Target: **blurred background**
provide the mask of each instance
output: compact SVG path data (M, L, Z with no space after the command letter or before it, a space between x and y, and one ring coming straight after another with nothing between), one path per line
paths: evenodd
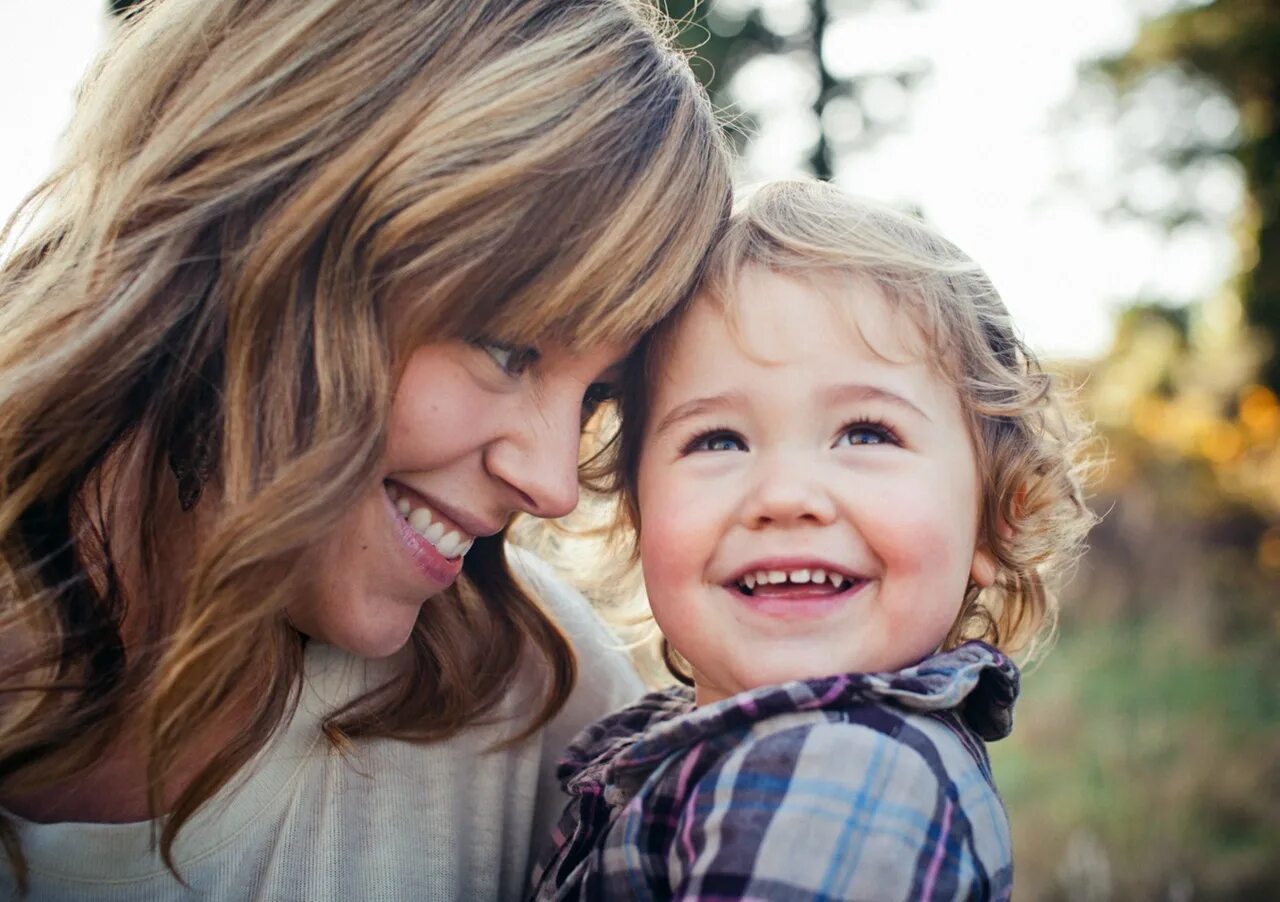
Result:
M1030 343L1078 392L1078 400L1105 438L1109 465L1091 500L1103 520L1063 601L1058 646L1025 679L1015 734L990 749L1015 833L1019 899L1107 900L1280 899L1280 335L1280 0L767 0L665 1L670 14L682 20L697 72L733 121L741 183L807 172L922 213L989 269ZM48 171L80 77L130 0L45 0L0 5L0 215L6 216Z

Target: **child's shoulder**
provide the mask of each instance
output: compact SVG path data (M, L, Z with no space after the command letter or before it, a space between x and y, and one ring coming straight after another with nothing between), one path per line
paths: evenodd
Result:
M935 655L913 667L887 674L847 674L765 688L725 701L718 729L701 733L709 748L718 752L718 770L733 774L772 774L780 779L810 774L828 785L843 783L863 788L870 768L892 766L905 781L921 789L972 777L991 781L983 740L996 740L1010 733L1019 677L1016 666L997 650L977 642Z
M856 748L873 749L890 745L912 747L923 761L949 770L958 762L971 762L987 770L981 741L998 739L1010 732L1019 679L1017 668L1005 655L983 643L971 642L951 651L934 655L912 667L891 673L846 674L761 688L695 709L690 689L674 687L654 692L585 729L570 746L560 770L566 782L585 775L611 783L628 774L642 782L665 762L697 752L699 773L726 759L771 762L783 770L830 747L850 760Z
M663 886L680 875L682 894L695 897L715 886L734 886L736 894L766 898L817 894L829 898L915 897L932 885L945 897L1003 898L1012 875L1008 825L981 743L1008 733L1019 673L1005 655L975 642L896 673L842 675L763 688L695 709L687 692L676 689L653 694L604 722L579 752L593 761L569 780L570 792L606 802L587 806L598 820L588 832L605 846L624 845L647 861ZM601 858L603 886L614 876ZM680 867L665 872L675 858Z

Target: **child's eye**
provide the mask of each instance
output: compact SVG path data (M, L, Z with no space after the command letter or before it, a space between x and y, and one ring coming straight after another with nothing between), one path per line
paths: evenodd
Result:
M540 353L536 348L511 346L500 343L481 339L473 343L487 353L504 373L512 377L519 377L540 359Z
M900 441L892 429L885 424L875 420L862 420L845 425L836 441L836 446L847 445L851 446L887 444L900 445Z
M601 405L616 398L617 394L616 386L608 382L595 382L589 386L583 397L581 420L583 424L587 423L596 412Z
M683 453L738 451L747 451L746 442L734 432L721 429L704 432L694 437L683 447Z

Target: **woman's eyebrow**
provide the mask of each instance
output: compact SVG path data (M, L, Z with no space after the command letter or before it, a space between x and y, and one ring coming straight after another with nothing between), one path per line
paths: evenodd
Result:
M709 396L691 399L678 405L665 414L655 427L654 434L659 435L669 431L684 421L707 414L743 405L747 399L743 392L735 390Z
M821 399L827 406L858 401L882 401L902 407L913 412L927 421L933 422L926 412L914 403L901 395L881 386L862 383L842 383L826 387L821 394Z

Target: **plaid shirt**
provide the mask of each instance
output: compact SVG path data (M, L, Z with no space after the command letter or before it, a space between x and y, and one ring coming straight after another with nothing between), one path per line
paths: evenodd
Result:
M558 773L572 799L554 836L555 848L536 874L533 899L583 899L782 900L1009 899L1013 863L1007 817L996 790L983 742L1008 735L1020 675L1007 657L983 643L973 642L895 673L843 675L762 688L696 709L686 686L659 691L583 730L565 754Z

